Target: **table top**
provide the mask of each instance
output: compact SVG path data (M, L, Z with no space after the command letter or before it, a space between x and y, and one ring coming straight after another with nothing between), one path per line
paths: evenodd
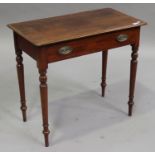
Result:
M147 23L143 21L127 15L125 14L110 8L104 8L106 9L102 9L77 13L66 15L35 20L17 23L9 24L8 27L27 40L36 46L41 46L56 43L87 37L110 32L141 26L146 24Z

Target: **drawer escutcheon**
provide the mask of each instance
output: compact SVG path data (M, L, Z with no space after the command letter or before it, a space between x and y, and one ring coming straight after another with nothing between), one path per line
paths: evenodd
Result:
M120 42L124 42L124 41L128 40L128 35L124 34L121 34L117 36L116 40Z
M63 47L62 47L58 50L59 54L64 55L70 54L73 50L73 48L69 46L65 46Z

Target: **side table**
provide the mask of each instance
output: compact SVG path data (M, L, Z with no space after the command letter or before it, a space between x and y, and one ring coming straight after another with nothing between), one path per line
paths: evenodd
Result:
M48 64L54 62L72 58L101 51L102 51L102 81L101 85L102 91L102 96L106 95L105 94L106 80L106 70L108 54L108 50L114 48L131 45L132 49L130 75L129 99L128 104L129 108L128 115L131 116L132 114L132 109L134 102L134 94L136 77L137 63L138 51L140 36L140 30L141 26L146 25L146 22L135 18L110 8L106 8L97 10L89 11L67 15L36 20L18 23L9 24L8 27L13 30L14 38L15 51L16 55L17 67L17 71L21 104L21 108L23 117L23 121L26 121L26 111L27 109L25 95L24 74L24 70L22 53L24 52L36 61L39 73L40 88L41 104L42 110L43 128L43 132L45 139L45 146L49 146L49 142L48 137L49 133L48 124L48 104L47 73Z

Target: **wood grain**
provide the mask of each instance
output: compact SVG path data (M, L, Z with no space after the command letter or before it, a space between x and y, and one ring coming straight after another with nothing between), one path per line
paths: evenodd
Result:
M119 47L124 46L129 44L133 44L133 43L138 41L139 39L138 35L139 37L140 28L138 27L134 28L131 28L126 30L122 30L114 32L103 34L98 35L91 37L84 38L70 41L64 42L57 44L50 45L42 47L41 47L47 57L48 63L53 62L59 61L71 58L85 55L98 52L100 51L104 51L110 49ZM58 52L60 48L65 47L63 46L67 46L72 47L73 51L70 53L66 55L62 55ZM120 42L116 39L120 34L124 34L128 35L128 39L126 41Z
M37 46L47 45L48 44L61 42L90 36L92 36L97 34L101 34L114 31L121 30L129 28L136 27L143 25L147 24L146 23L139 19L132 17L120 12L110 8L104 8L106 9L101 9L92 11L88 11L84 12L61 16L56 17L52 17L43 19L24 22L11 24L8 25L11 29L33 44Z

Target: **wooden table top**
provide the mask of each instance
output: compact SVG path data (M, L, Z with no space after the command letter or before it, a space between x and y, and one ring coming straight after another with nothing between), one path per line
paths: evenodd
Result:
M104 8L106 9L101 9L97 10L81 12L68 15L53 17L43 19L35 20L24 22L9 24L8 27L27 40L36 46L40 46L67 41L75 39L97 35L119 30L127 29L129 28L141 26L146 24L147 23L143 21L127 15L125 14L110 8Z

